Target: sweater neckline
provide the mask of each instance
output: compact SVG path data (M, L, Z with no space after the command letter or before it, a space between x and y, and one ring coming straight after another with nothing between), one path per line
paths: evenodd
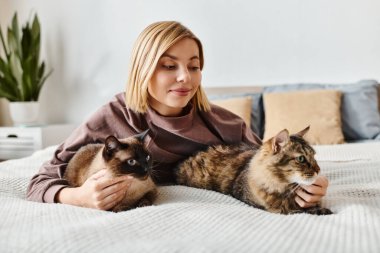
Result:
M188 104L184 109L185 114L180 116L163 116L159 114L154 110L150 107L148 107L147 114L151 121L156 125L167 130L169 130L175 132L182 131L186 129L191 128L193 124L194 114L194 109L192 105Z

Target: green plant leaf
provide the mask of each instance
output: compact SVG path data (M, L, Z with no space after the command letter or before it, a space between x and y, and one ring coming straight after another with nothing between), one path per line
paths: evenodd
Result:
M23 90L22 83L22 75L23 71L21 65L20 60L16 54L16 53L11 52L10 59L10 71L14 77L14 78L16 81L15 86L22 92L20 92L21 97L20 100L23 101L24 101L24 96L25 90Z
M42 62L39 68L38 73L38 79L41 79L44 74L45 70L45 64L46 63Z
M52 71L45 75L46 66L44 62L40 63L40 56L41 34L39 20L37 14L35 14L32 23L28 22L20 29L18 22L17 13L14 14L12 21L11 26L7 28L7 38L5 39L1 32L0 34L1 40L6 56L3 60L0 55L0 97L6 97L10 100L15 101L37 101L41 90L45 81L50 75Z
M17 53L18 48L17 47L17 42L14 34L13 31L8 28L7 35L8 46L9 50L9 54L11 54L11 52Z
M22 55L24 56L24 59L30 55L32 50L33 50L32 38L31 31L25 27L25 28L22 29L22 33L21 44Z
M1 27L0 28L0 38L4 52L6 56L7 57L9 53L8 52L7 45L6 47L5 39L4 39Z
M6 97L9 101L17 100L17 92L13 92L15 91L12 89L12 84L7 82L6 78L0 77L0 95L1 93L0 97Z
M15 13L12 20L12 26L11 26L13 37L14 35L14 42L16 43L15 48L20 56L21 57L22 57L21 53L20 33L20 29L18 24L18 20L17 13Z
M7 99L12 102L13 101L17 101L17 97L13 96L13 95L6 92L0 89L0 97L3 97Z
M0 88L1 94L5 97L11 100L11 99L15 99L18 95L18 91L17 86L13 85L17 82L16 81L11 72L9 68L9 64L3 60L0 56Z
M15 94L15 96L18 96L19 92L17 85L17 80L16 80L11 72L10 67L10 65L1 58L0 59L0 72L3 79L0 81L0 85L4 88L2 89L7 89L11 94Z
M33 91L32 87L32 83L31 76L27 75L23 75L23 84L25 92L24 97L25 101L33 101L33 95L35 88Z
M32 27L31 32L33 36L33 40L38 40L39 42L40 38L39 40L40 34L40 25L39 20L36 14L34 17L34 19L32 25Z
M0 57L0 73L4 74L4 72L7 72L7 67L8 65L3 58Z
M50 70L46 75L39 80L38 91L37 98L38 100L39 94L47 78L52 74L53 70Z
M46 80L53 72L53 70L51 70L46 74L47 75L43 77L39 80L38 85L38 92L37 99L38 97L40 92L42 88L42 87L44 84Z

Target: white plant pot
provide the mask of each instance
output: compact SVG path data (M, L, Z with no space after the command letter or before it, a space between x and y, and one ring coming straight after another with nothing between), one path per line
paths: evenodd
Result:
M10 115L13 121L14 125L31 125L36 123L38 118L39 110L39 102L33 101L29 101L31 102L11 102L9 103Z

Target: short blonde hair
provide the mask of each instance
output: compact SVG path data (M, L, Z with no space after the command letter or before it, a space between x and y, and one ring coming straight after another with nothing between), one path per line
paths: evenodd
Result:
M160 21L152 24L145 28L139 36L135 43L132 53L128 74L127 88L126 93L126 106L139 113L145 113L148 108L148 85L155 70L160 57L173 45L180 40L184 38L191 38L197 43L199 50L200 68L202 71L204 64L203 49L200 40L187 28L180 23L175 21ZM210 105L206 95L202 87L200 86L191 100L194 107L198 108L199 110L208 111L210 110Z

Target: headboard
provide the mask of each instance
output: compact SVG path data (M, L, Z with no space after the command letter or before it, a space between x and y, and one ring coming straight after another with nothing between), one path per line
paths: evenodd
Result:
M235 87L233 86L229 86L227 87L204 87L204 89L207 95L217 95L230 94L234 94L241 93L239 94L246 93L259 93L263 91L263 87L255 86L239 86Z

